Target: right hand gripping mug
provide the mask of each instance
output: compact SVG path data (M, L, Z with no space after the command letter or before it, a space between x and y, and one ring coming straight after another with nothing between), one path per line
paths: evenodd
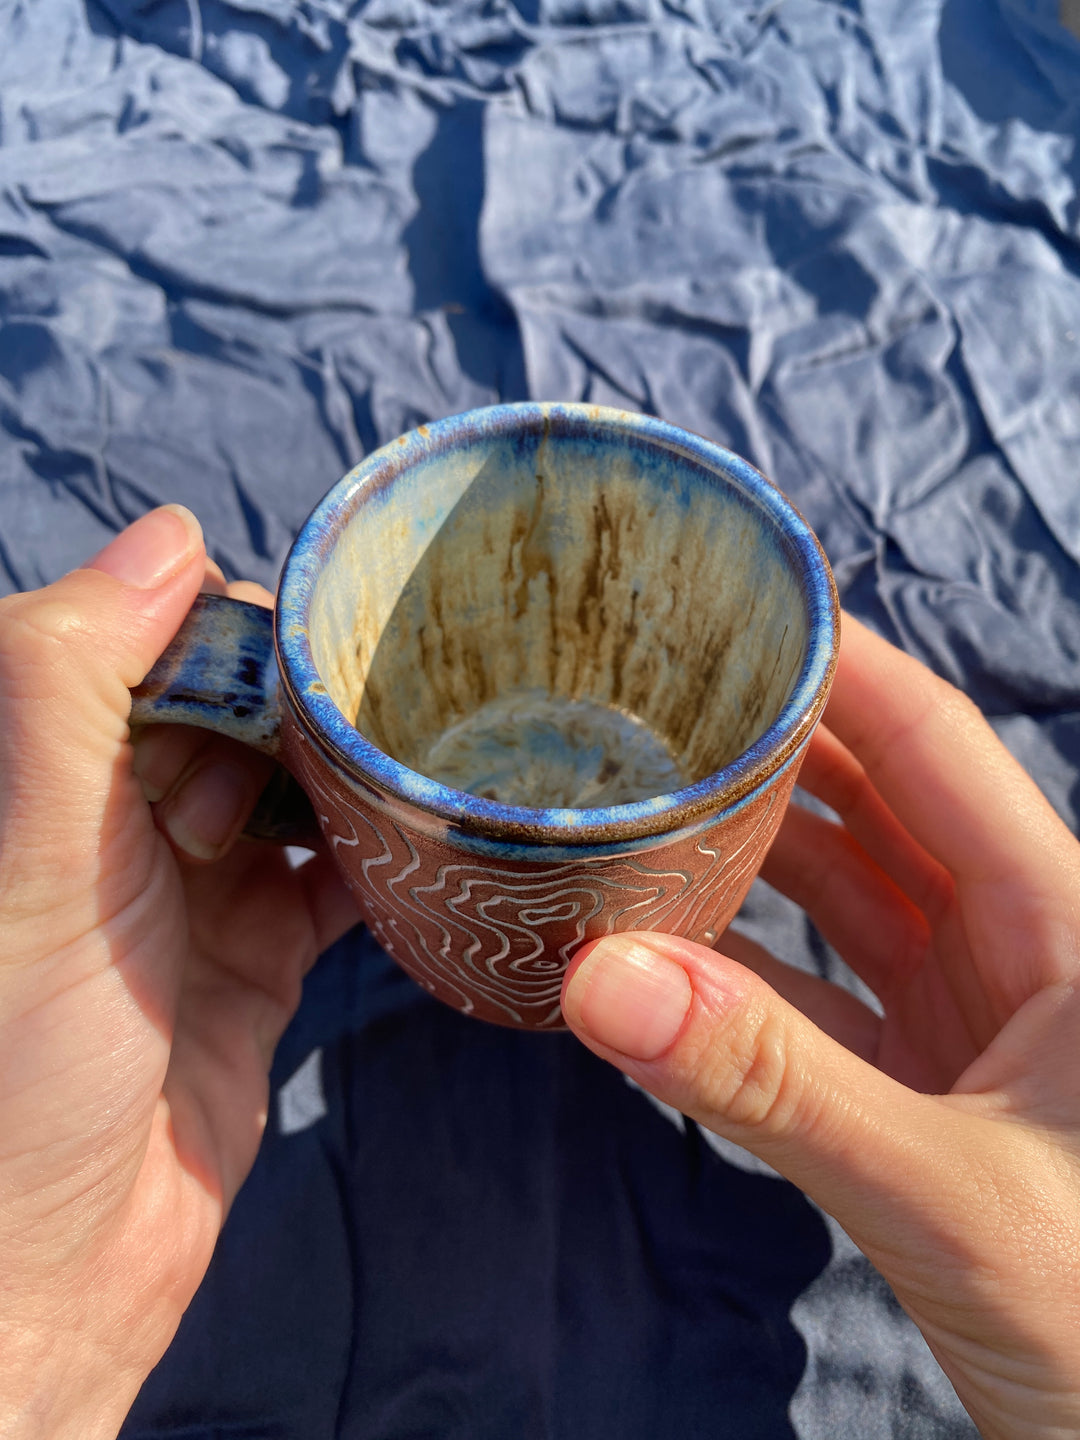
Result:
M709 441L647 416L576 404L521 404L487 408L421 427L372 454L328 493L303 527L285 562L274 612L218 597L201 597L168 651L133 696L132 725L180 721L226 732L277 758L306 794L310 810L265 798L254 830L281 840L311 840L316 823L379 942L423 988L464 1013L523 1029L560 1029L560 981L581 943L620 930L660 930L712 945L737 911L776 832L833 678L840 613L829 567L813 533L786 499L749 464Z

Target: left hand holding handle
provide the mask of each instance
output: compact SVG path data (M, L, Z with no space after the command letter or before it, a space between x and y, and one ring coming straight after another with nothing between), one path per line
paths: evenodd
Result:
M224 1214L254 1158L267 1109L267 1070L274 1045L296 1004L302 975L321 950L357 918L331 863L321 855L294 871L277 847L234 843L265 781L268 762L225 738L166 728L148 731L137 774L127 723L132 696L180 626L202 585L221 590L220 572L207 564L198 522L178 506L145 515L86 565L45 589L0 600L0 1191L0 1434L92 1439L114 1434L143 1379L164 1350L209 1261Z

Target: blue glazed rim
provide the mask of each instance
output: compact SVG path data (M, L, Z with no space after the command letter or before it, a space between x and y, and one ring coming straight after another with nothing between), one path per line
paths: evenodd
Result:
M581 404L520 403L480 409L424 425L374 452L332 488L306 520L285 562L278 593L275 632L279 670L291 704L312 742L347 772L388 799L478 838L523 845L603 847L682 829L733 807L774 777L806 743L822 713L834 673L839 641L839 602L828 562L815 535L792 504L752 465L713 442L650 416ZM595 437L605 432L634 439L680 455L726 479L773 522L789 556L809 618L807 655L787 704L758 740L724 768L684 788L634 804L584 809L537 809L504 805L438 783L410 769L376 747L357 730L329 696L313 661L307 619L317 579L338 537L362 503L416 463L486 438L530 433Z

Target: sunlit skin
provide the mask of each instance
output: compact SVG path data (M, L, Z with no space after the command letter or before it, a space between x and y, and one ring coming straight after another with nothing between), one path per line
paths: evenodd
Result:
M730 931L717 953L672 938L641 935L602 940L579 951L564 988L564 1014L583 1041L661 1098L770 1162L835 1216L891 1282L986 1436L1046 1440L1080 1434L1080 1009L1077 1002L1080 848L966 699L848 618L833 695L800 780L835 812L835 823L794 805L765 864L764 878L797 901L882 1001L882 1018L842 991L794 970ZM279 850L236 840L267 773L265 761L223 740L179 729L148 731L131 745L127 696L170 640L199 589L226 590L188 513L171 508L145 517L85 567L42 591L0 601L0 1355L0 1434L12 1437L114 1437L142 1381L164 1351L207 1266L227 1208L252 1164L265 1122L268 1063L314 957L358 918L343 885L324 855L293 871ZM270 600L252 587L227 587L245 599Z
M357 916L335 871L322 856L295 872L274 847L232 844L266 774L245 752L189 731L151 738L143 760L160 800L156 818L136 774L127 725L129 693L168 642L200 588L225 589L192 520L158 512L127 533L128 554L105 556L46 590L0 601L0 1356L0 1434L6 1437L113 1437L146 1374L165 1349L207 1266L225 1214L254 1159L263 1129L272 1049L298 1001L303 972ZM125 585L104 570L117 565L157 579L147 590ZM165 832L175 816L181 836L213 864L193 861ZM223 814L205 797L221 788L233 794L233 813Z

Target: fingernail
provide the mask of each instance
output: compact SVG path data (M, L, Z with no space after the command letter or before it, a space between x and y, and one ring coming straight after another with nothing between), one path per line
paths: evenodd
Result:
M197 769L183 784L169 803L161 822L176 845L194 858L211 861L218 856L244 820L252 798L250 777L244 769L227 763L214 762Z
M146 590L159 588L186 564L202 543L202 532L198 520L186 507L170 504L154 510L141 517L121 533L83 567L103 572L131 587Z
M567 985L563 1006L568 1020L594 1040L629 1057L645 1061L655 1060L672 1045L686 1018L694 994L686 970L639 941L616 936L599 941L578 968Z

